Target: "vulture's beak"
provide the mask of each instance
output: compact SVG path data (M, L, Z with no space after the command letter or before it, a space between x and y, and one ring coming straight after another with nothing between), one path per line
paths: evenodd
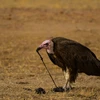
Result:
M39 47L36 49L37 52L43 48Z

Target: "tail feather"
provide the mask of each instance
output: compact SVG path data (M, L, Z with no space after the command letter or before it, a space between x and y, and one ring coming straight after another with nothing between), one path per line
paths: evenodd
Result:
M93 64L93 75L98 76L100 76L100 61L98 60L97 59L96 63Z
M97 60L92 61L87 63L86 66L84 63L85 67L84 65L83 72L86 73L87 75L100 76L100 61L96 59Z

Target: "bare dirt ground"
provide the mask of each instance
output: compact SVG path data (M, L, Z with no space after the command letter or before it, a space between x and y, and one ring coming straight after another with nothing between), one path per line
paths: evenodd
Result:
M41 42L50 37L55 37L60 36L72 39L79 42L88 47L97 55L98 59L100 59L100 9L66 9L40 8L26 8L22 7L24 8L0 8L0 100L100 100L100 77L92 76L88 76L84 74L79 74L79 75L76 81L73 85L74 89L68 92L58 93L51 91L52 88L54 88L54 85L43 65L40 59L35 50L39 46ZM51 62L48 58L45 52L45 50L42 50L41 53L47 66L49 69L54 79L58 86L63 86L65 81L63 74L61 69L51 63ZM41 94L43 95L36 94L34 90L39 87L43 87L46 91L46 94Z

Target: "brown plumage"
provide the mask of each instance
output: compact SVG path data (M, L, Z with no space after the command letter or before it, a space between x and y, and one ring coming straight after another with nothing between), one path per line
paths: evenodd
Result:
M79 43L72 40L67 39L62 37L55 37L57 38L53 38L49 40L45 40L38 48L39 50L43 48L45 48L50 59L54 64L59 66L64 72L64 73L66 80L66 84L64 86L65 91L67 89L71 89L71 87L70 83L75 82L76 78L79 72L80 73L86 73L87 75L91 75L100 76L100 62L92 51L86 47Z

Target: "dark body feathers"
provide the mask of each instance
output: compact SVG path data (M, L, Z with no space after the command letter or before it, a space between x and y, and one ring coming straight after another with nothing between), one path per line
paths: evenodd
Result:
M54 54L49 54L48 52L48 55L52 62L56 65L57 65L63 69L61 70L66 70L68 67L70 74L70 82L74 82L77 76L78 72L80 73L82 72L88 74L86 75L91 75L100 76L100 62L92 51L86 47L77 42L75 42L75 41L60 37L55 37L57 38L53 38L52 40L54 44L53 48Z

